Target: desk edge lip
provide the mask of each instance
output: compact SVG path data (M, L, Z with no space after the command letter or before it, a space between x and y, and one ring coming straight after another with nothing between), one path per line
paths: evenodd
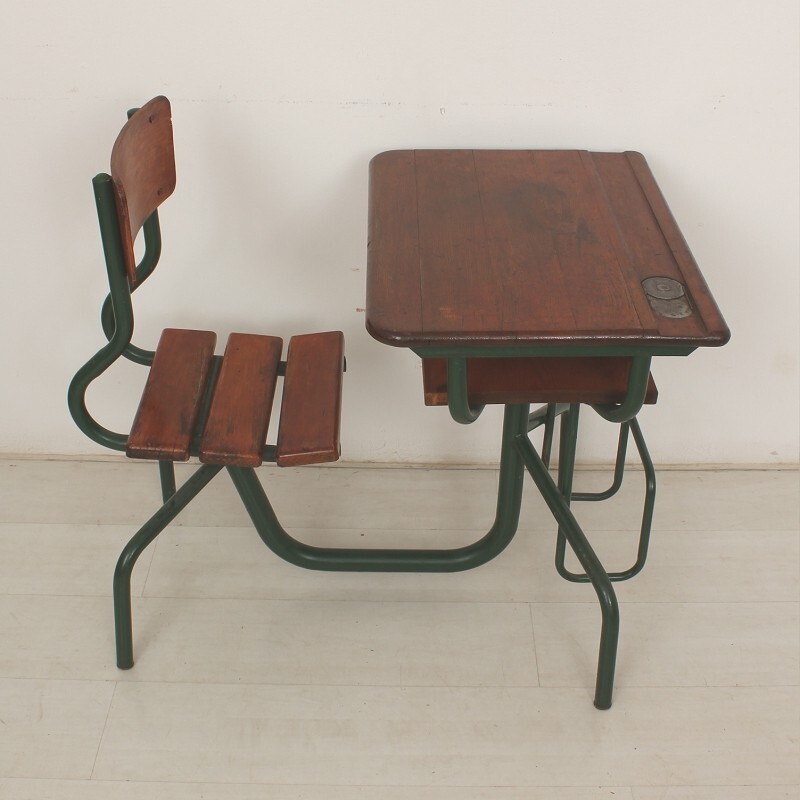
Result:
M702 336L689 337L671 336L647 336L640 333L597 336L583 334L524 336L494 332L478 335L451 333L421 333L415 334L396 331L374 324L367 311L365 326L369 334L378 341L389 346L412 348L453 348L457 349L508 348L551 348L568 349L572 347L591 347L599 349L616 346L642 348L655 352L660 349L710 347L721 347L728 343L731 336L729 328L709 332Z

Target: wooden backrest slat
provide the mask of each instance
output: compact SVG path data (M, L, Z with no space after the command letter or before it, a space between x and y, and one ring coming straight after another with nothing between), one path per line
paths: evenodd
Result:
M252 467L260 466L271 414L283 343L279 337L248 334L232 333L228 340L208 417L200 444L199 455L201 462L233 466Z
M344 337L340 331L292 336L288 351L277 446L277 464L282 467L336 461L340 454L340 441L339 437L344 356Z
M552 402L597 404L620 403L625 399L631 362L631 358L617 357L528 357L524 358L473 358L468 360L468 398L474 405L518 403L548 403ZM446 359L428 358L423 360L423 377L425 404L433 406L448 405ZM650 375L645 401L648 405L657 402L657 389Z
M178 461L188 460L201 403L206 390L216 342L216 334L209 331L165 329L161 336L147 381L126 447L128 457Z
M133 244L144 222L174 190L176 182L170 102L162 95L151 100L143 106L130 118L117 137L111 156L111 172L116 194L117 213L119 218L124 260L129 279L132 283L136 281L134 248Z

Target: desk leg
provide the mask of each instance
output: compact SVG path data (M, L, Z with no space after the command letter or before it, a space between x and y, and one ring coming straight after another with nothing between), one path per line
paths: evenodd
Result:
M282 527L253 468L228 467L228 471L260 537L271 550L286 561L308 569L338 571L411 572L450 572L467 570L482 565L497 556L512 541L518 526L525 468L516 443L519 436L527 437L529 404L505 406L497 504L494 524L483 538L466 547L447 549L414 549L332 548L311 546L295 539Z
M571 404L568 411L562 416L560 432L558 478L558 489L568 507L571 503L574 475L580 404ZM562 577L569 579L569 575L564 566L567 539L561 525L558 526L555 561L557 570Z
M547 468L526 435L518 438L517 443L523 462L559 525L559 532L570 544L597 593L602 615L602 622L594 703L599 710L611 707L619 628L619 609L612 583L571 511L567 500L553 480ZM575 426L578 415L571 415ZM572 487L565 486L569 492Z

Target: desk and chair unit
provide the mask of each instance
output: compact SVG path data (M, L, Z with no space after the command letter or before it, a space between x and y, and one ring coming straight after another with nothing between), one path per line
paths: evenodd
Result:
M473 424L486 404L504 405L496 517L487 534L471 545L452 549L365 549L314 547L294 539L281 525L254 470L264 461L291 467L337 460L345 343L339 331L293 336L285 361L280 337L231 333L223 356L214 355L215 333L167 328L154 352L133 346L132 292L153 272L161 253L157 208L176 187L169 102L162 96L133 113L112 150L111 173L96 176L94 185L110 289L101 317L108 342L75 376L69 390L69 409L80 428L99 444L159 463L164 504L132 538L121 554L113 580L118 667L133 666L130 579L137 557L214 476L226 468L262 540L276 554L295 565L316 570L424 572L450 572L475 568L502 553L517 532L525 472L532 477L557 522L556 567L563 578L594 585L603 615L594 705L607 709L611 704L620 615L612 583L638 574L646 559L655 495L655 473L636 416L643 404L656 402L657 391L649 370L653 357L687 355L698 347L724 345L730 334L643 157L637 153L453 150L390 151L376 156L370 164L366 326L371 335L387 345L412 349L422 360L424 403L447 406L456 423ZM571 509L572 500L604 500L620 488L630 434L645 468L645 497L639 547L631 567L609 574L600 562ZM93 419L84 402L88 386L121 356L150 367L146 386L130 434L111 432ZM620 428L614 482L605 493L572 492L579 412L584 404ZM265 442L278 381L284 382L276 444ZM202 465L180 488L176 487L173 463L197 457ZM557 481L550 476L549 463L557 419L560 427ZM564 566L568 543L584 570L575 574ZM138 266L133 259L133 243L141 229L146 250ZM541 453L531 444L530 431L544 428Z

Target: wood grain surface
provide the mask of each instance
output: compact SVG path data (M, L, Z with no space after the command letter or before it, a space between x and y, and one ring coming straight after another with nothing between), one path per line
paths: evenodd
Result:
M418 150L385 152L372 159L370 170L368 269L366 325L371 334L384 343L402 346L606 345L695 346L725 344L730 334L643 157L637 153L592 153L585 151ZM648 277L669 277L681 283L689 313L678 320L656 310L641 284Z

